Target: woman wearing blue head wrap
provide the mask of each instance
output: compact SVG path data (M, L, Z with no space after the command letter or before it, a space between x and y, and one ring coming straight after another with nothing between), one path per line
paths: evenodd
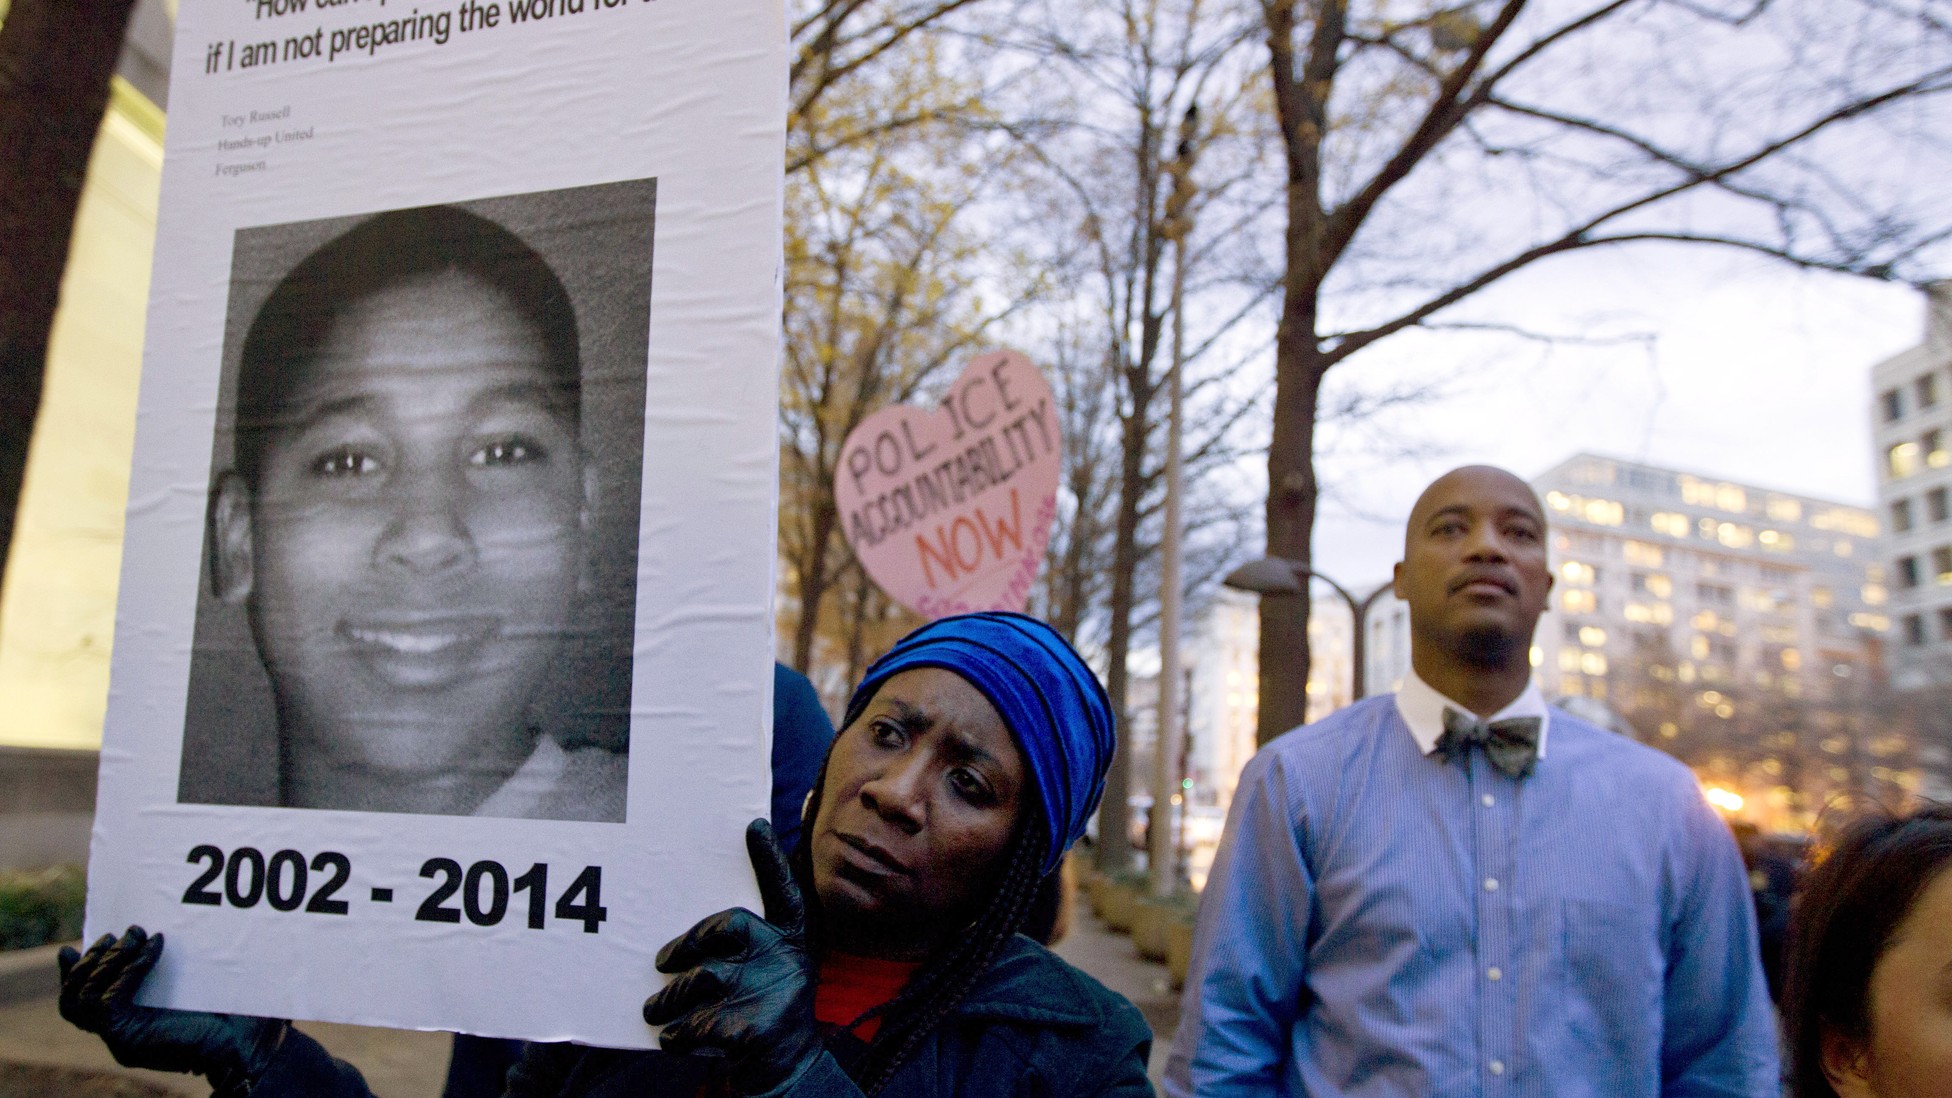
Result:
M801 844L789 859L760 820L747 833L766 914L737 909L709 917L659 952L657 965L674 979L645 1003L645 1020L663 1027L661 1053L538 1045L508 1076L510 1098L712 1098L717 1095L762 1095L768 1098L859 1098L863 1095L1133 1097L1152 1094L1145 1075L1151 1032L1133 1005L1018 932L1037 894L1097 806L1115 737L1103 687L1069 644L1048 625L1020 614L984 613L944 619L914 631L874 664L856 690L806 810ZM119 1058L246 1082L255 1098L293 1095L365 1096L358 1074L282 1023L135 1007L127 996L153 962L160 938L92 949L64 979L63 1014L106 1037Z

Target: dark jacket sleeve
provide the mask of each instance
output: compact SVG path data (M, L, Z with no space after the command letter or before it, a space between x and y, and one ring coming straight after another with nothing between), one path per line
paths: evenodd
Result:
M583 1052L578 1046L562 1043L532 1043L508 1074L505 1098L552 1098L563 1093L568 1079Z
M290 1028L268 1068L251 1092L253 1098L374 1098L357 1068L331 1056L319 1043L296 1028Z
M776 661L774 673L771 820L782 849L791 852L797 842L801 824L801 811L836 733L809 679Z

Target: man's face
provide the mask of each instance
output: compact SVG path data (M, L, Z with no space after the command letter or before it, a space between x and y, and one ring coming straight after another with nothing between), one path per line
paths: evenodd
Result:
M810 850L816 890L841 947L890 955L923 953L945 932L967 920L991 883L1014 834L1027 776L1022 755L994 706L962 677L940 668L918 668L888 678L859 717L839 733L828 760Z
M455 773L524 734L525 710L564 639L582 572L587 490L573 410L563 408L540 340L497 291L473 277L449 272L389 288L341 309L304 376L297 377L264 444L259 479L245 507L219 505L220 557L243 582L224 594L247 599L255 636L278 695L285 732L343 765L404 775Z
M1525 651L1552 586L1545 540L1545 521L1534 496L1523 482L1502 470L1472 466L1443 476L1427 489L1414 508L1406 534L1405 554L1395 573L1394 592L1408 603L1414 636L1469 662L1508 658L1513 648Z

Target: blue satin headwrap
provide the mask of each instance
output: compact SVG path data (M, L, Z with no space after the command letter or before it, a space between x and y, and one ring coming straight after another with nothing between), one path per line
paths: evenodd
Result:
M903 671L924 667L940 667L963 677L992 703L1014 736L1042 804L1048 836L1044 872L1055 869L1067 848L1081 836L1100 799L1116 739L1109 700L1099 680L1068 642L1048 624L1023 614L986 612L943 618L910 633L870 667L849 702L843 728L852 725L885 681Z

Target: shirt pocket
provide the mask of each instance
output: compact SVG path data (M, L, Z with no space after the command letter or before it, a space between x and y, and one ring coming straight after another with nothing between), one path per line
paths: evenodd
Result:
M1665 962L1659 929L1659 913L1655 906L1584 900L1565 900L1562 904L1563 955L1560 959L1566 994L1555 1009L1562 1010L1571 1033L1606 1050L1613 1069L1626 1077L1615 1081L1626 1086L1613 1093L1636 1093L1640 1088L1635 1077L1650 1069L1657 1073Z

